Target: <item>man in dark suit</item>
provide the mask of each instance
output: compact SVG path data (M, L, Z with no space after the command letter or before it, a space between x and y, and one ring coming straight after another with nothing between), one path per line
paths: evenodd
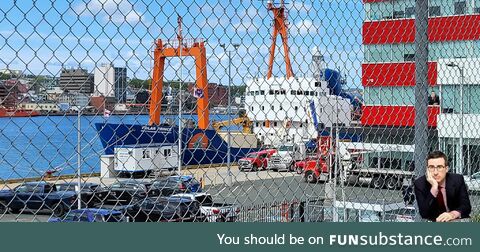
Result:
M471 206L467 189L463 176L458 174L448 173L448 160L445 154L440 151L432 151L427 158L427 171L426 175L419 177L414 183L414 190L421 217L432 221L441 222L446 222L461 218L468 218L471 211Z
M434 91L432 91L430 96L428 98L428 104L431 105L438 105L440 104L440 100L439 98Z

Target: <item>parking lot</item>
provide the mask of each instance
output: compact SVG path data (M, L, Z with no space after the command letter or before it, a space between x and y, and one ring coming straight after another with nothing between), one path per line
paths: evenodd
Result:
M195 174L197 178L202 178L205 184L204 191L211 194L216 202L222 202L233 203L243 208L262 204L267 205L280 202L287 202L287 203L304 201L325 196L325 183L308 184L304 180L302 176L291 172L276 172L270 171L248 172L240 172L236 167L232 169L233 184L230 186L220 182L226 181L227 169L223 167L221 168L211 169L188 170L189 173ZM337 183L336 194L336 200L340 201L361 202L381 204L385 204L403 202L401 190L376 189L367 187L342 186ZM51 217L51 213L47 211L38 211L36 212L23 212L20 214L4 214L0 217L0 221L5 222L45 222ZM118 179L110 179L90 178L86 181L100 183L107 186ZM478 207L480 200L479 195L471 195L472 206L474 211L478 211Z

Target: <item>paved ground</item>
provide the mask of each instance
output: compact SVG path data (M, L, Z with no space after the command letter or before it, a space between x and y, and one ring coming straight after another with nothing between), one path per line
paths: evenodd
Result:
M235 167L232 168L232 177L233 184L229 186L224 185L228 174L226 166L220 168L211 168L185 171L185 173L192 173L198 178L203 178L205 185L204 189L213 195L215 200L221 202L235 203L243 207L282 202L298 202L325 196L325 183L308 184L304 181L302 176L289 172L274 172L270 171L248 172L241 172ZM375 189L366 187L360 187L344 186L337 185L336 191L337 200L342 200L356 202L375 202L379 204L385 204L403 201L400 190ZM15 221L26 222L47 221L50 216L50 212L39 212L37 213L24 213L19 215L9 214L0 215L0 221ZM112 183L117 179L93 177L88 179L89 182L101 183L106 186ZM479 213L480 209L480 197L472 195L471 199L474 211ZM15 186L14 184L8 187Z

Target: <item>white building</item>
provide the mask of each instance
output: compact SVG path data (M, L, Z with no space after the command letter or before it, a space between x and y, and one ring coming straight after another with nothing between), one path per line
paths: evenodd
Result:
M94 86L95 84L94 95L97 96L114 97L120 102L126 102L126 72L126 68L116 67L112 64L103 64L96 68L94 74Z
M113 64L102 64L102 65L96 68L95 67L94 76L94 95L97 96L114 96L114 80L115 82L114 75L115 73Z

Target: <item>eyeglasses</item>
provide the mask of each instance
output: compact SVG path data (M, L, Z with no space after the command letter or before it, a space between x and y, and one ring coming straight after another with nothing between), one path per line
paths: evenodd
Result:
M433 170L440 171L446 168L445 166L441 165L437 166L427 166L427 167L429 171L435 171Z

